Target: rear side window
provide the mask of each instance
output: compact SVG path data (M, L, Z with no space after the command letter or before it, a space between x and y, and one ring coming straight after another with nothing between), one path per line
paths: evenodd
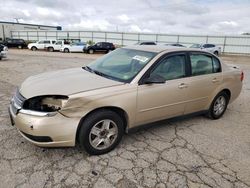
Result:
M213 62L211 57L203 54L194 54L190 55L192 74L194 76L200 75L213 73Z
M50 41L44 41L44 44L50 44Z

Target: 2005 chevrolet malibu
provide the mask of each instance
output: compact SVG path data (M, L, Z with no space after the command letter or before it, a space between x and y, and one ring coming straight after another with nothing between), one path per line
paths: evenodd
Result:
M78 142L89 154L104 154L117 146L125 132L134 127L148 123L178 116L199 112L205 113L212 119L219 119L224 113L228 104L236 99L240 93L242 88L243 72L236 67L227 65L222 62L214 55L210 53L193 49L175 48L170 48L162 46L132 46L118 49L100 58L84 67L45 73L26 79L12 98L9 110L12 122L24 138L37 145L46 147L59 146L73 146Z

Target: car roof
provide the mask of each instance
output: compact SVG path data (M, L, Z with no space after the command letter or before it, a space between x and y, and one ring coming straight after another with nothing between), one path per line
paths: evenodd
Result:
M127 46L122 48L131 49L144 51L153 52L159 53L164 51L165 52L177 52L190 51L205 52L203 51L198 49L192 48L182 48L173 46L159 45L134 45L130 46Z

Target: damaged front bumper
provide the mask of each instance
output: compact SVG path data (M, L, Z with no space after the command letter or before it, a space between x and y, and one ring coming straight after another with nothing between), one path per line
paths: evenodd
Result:
M30 110L26 110L22 109L18 102L22 101L21 97L15 95L11 101L11 103L9 107L9 111L10 117L12 123L18 130L23 137L34 144L43 147L50 147L71 146L75 146L75 140L77 127L80 120L76 118L70 118L65 116L58 112L50 113L42 112L38 112Z

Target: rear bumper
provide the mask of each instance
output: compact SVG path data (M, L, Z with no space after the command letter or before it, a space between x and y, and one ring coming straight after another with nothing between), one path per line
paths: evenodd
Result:
M53 116L38 116L26 114L22 113L21 109L16 115L14 112L10 104L9 110L10 118L13 125L17 128L19 132L25 139L34 144L38 146L45 147L58 147L75 146L75 140L77 128L79 121L78 119L68 118L64 116L59 113Z

